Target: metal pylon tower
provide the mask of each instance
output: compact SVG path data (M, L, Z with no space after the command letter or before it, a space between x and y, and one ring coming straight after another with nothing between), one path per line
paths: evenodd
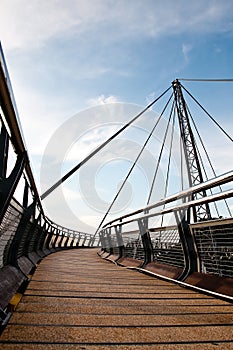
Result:
M173 86L175 100L175 104L178 116L179 124L184 151L186 165L187 169L189 185L190 187L194 186L203 182L203 177L202 173L196 144L195 140L190 123L189 116L186 103L183 95L180 82L176 80L172 82ZM203 204L205 205L200 205L193 208L193 213L194 221L207 220L211 218L210 209L208 204ZM206 191L202 191L197 194L193 194L193 199L197 199L206 196Z

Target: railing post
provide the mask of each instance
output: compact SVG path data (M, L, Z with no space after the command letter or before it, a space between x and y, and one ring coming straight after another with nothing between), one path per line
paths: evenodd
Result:
M60 231L57 227L56 227L54 231L55 233L55 239L53 240L52 247L54 249L56 249L56 245L59 247L57 248L61 248L61 239L60 237L62 236L59 235ZM60 240L58 240L59 238L60 238Z
M47 238L45 244L45 249L48 249L50 252L52 248L52 239L54 234L55 228L54 226L49 225L47 232L48 232Z
M115 230L118 246L119 253L118 257L116 261L120 259L123 255L124 251L124 245L122 235L122 225L120 224L121 225L117 225L113 228L115 228Z
M68 244L71 234L70 232L67 232L66 241L65 239L64 246L62 247L67 248L68 246Z
M107 240L108 250L109 255L112 255L113 253L113 248L111 236L111 228L107 228L106 231Z
M84 235L83 242L82 241L82 246L86 246L85 245L87 239L86 235Z
M3 122L2 121L1 115L0 114L0 119L1 123L0 128L1 126L0 139L0 177L1 179L6 178L7 166L8 159L9 145L9 136L6 128Z
M104 249L104 241L102 231L102 229L99 233L99 238L101 247L101 251L105 250Z
M43 252L43 248L45 243L46 237L46 224L44 221L44 224L40 223L40 233L39 238L37 244L37 250Z
M17 261L19 257L24 256L28 257L28 255L30 252L30 246L31 240L33 237L34 231L37 224L37 220L36 220L34 215L35 213L35 207L36 203L34 201L29 207L25 209L23 213L19 223L12 241L9 248L8 255L6 258L7 260L7 264L11 264L17 267L18 265ZM32 222L31 223L30 219L33 218Z
M72 235L72 238L70 239L72 239L69 246L70 248L74 248L75 235L74 231L71 235Z
M138 224L142 241L143 246L145 255L144 260L144 261L141 267L142 267L153 261L153 248L151 240L149 231L148 230L148 220L147 218L143 218L138 220Z
M80 231L77 237L76 235L77 242L76 240L76 245L74 246L79 247L80 239L81 241L81 236Z
M184 269L182 273L179 277L178 279L180 280L184 280L190 273L197 271L197 255L195 249L194 241L189 228L189 221L185 218L190 216L190 208L189 208L185 210L174 211L175 216L177 224L179 234L184 254L184 261L185 265Z
M107 245L106 230L107 229L102 229L104 230L101 230L99 234L101 245L101 250L105 252L106 252Z
M25 164L24 154L21 154L17 156L17 159L14 167L11 173L8 178L1 178L0 181L0 222L1 222L13 196L15 190L22 174Z
M93 238L91 236L88 236L89 238L88 238L88 244L87 245L88 247L93 247L94 246ZM87 235L86 235L87 236Z
M113 250L111 246L111 228L106 228L102 230L100 234L101 239L102 249L105 253L106 252L110 254L108 256L112 254L113 252Z
M107 233L107 229L104 229L103 232L103 239L104 247L104 251L107 252L108 246L108 240Z
M59 249L60 249L64 248L66 240L66 236L64 231L62 230L57 229L57 233L56 233L59 238L60 238L59 245L58 243Z

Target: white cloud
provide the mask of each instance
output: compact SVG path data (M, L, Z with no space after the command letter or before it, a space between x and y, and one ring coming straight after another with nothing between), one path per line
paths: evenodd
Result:
M193 47L191 46L193 45L187 44L183 44L182 47L182 51L185 61L185 62L189 62L189 54L191 51Z
M107 104L120 102L117 96L112 95L106 96L103 94L100 95L94 98L89 99L87 102L88 106L94 106Z
M97 229L99 222L100 224L100 216L94 215L80 215L79 217L80 221L85 222L83 223L88 222L91 227L92 225L92 229L91 233L95 233L96 227Z
M156 97L157 97L155 92L152 92L147 95L149 96L146 96L146 105L148 105L154 101ZM153 109L153 106L150 108Z
M22 0L1 0L1 10L0 33L6 49L23 48L29 50L32 48L43 47L46 41L60 36L81 37L85 39L87 34L93 31L99 34L98 41L113 41L128 37L137 39L141 36L154 38L169 33L185 32L190 30L195 32L206 31L204 32L213 31L232 30L228 21L221 22L223 18L231 18L232 12L232 1L196 1L192 3L184 1L175 2L170 0L164 1L156 1L150 0L142 1L136 0L133 2L120 1L114 2L107 0L83 1L84 0L70 0L65 2L57 0L36 0L32 1Z
M83 135L73 144L71 146L68 150L66 154L65 163L68 161L69 162L77 162L83 160L91 151L95 149L100 145L107 139L108 135L113 135L119 127L118 125L113 125L109 124L111 125L101 126L97 127L89 130Z
M58 36L64 34L68 31L74 32L79 32L85 28L85 23L95 23L95 9L101 11L101 1L96 0L94 5L91 5L84 1L78 1L70 0L64 5L64 1L49 0L51 1L40 0L36 0L28 2L27 0L3 0L1 3L1 7L4 13L1 19L1 28L2 40L6 43L6 47L11 48L28 48L41 46L45 41ZM97 19L99 16L98 11L97 12Z
M76 191L73 190L75 189L69 189L67 186L63 185L62 186L62 190L64 194L65 197L69 203L72 202L76 202L76 201L81 199L82 198L81 194Z

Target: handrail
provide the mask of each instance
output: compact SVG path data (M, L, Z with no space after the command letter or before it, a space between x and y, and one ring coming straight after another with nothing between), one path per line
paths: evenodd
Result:
M18 113L10 81L10 79L6 64L3 53L2 48L0 42L0 95L2 100L2 104L4 107L7 114L7 119L6 121L10 131L12 141L17 152L23 154L26 162L25 169L36 198L40 206L41 212L43 209L41 203L40 198L34 178L30 164L30 162L27 151L18 115Z
M164 209L150 214L148 214L123 222L117 224L118 226L122 226L139 220L142 219L148 219L155 216L159 216L165 214L178 211L192 207L198 205L212 202L228 198L233 197L233 190L229 191L225 191L206 197L202 197L204 198L194 200L175 206L167 208ZM108 226L106 225L102 228L111 228L115 226L116 225L110 225ZM155 206L152 207L155 208ZM115 219L118 220L120 219Z
M231 171L209 180L200 184L194 186L175 194L170 196L155 203L147 206L145 207L129 213L117 218L107 223L103 226L103 228L107 227L115 222L120 221L128 217L136 215L141 213L144 212L144 213L150 211L150 210L172 202L189 196L189 195L197 193L202 191L205 190L228 183L228 182L233 181L233 171ZM204 199L199 199L195 201L192 201L192 205L196 205L204 203L209 201ZM187 203L183 203L184 208L187 207ZM158 215L162 214L164 212L160 211ZM145 218L148 216L142 216ZM200 201L203 200L203 202ZM208 198L210 197L205 197Z

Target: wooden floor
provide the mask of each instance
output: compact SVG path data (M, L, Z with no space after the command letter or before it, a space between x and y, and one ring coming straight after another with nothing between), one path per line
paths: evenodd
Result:
M0 350L34 350L119 349L127 349L131 350L142 349L174 349L178 350L187 349L233 349L233 310L231 304L178 286L128 269L122 268L100 258L95 249L80 249L63 251L50 255L40 263L22 299L7 326L0 339Z

